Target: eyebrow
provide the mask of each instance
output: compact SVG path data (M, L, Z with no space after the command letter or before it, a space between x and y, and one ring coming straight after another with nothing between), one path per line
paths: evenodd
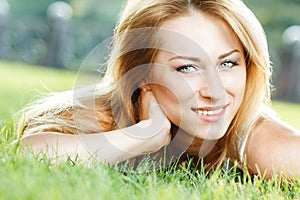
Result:
M218 59L222 59L234 53L242 53L237 49L235 49L231 51L220 55L218 58Z
M177 56L170 58L169 61L176 59L181 59L190 60L196 62L200 62L201 60L200 59L196 57L184 56Z
M201 59L197 58L198 57L183 56L177 56L170 58L169 61L176 59L184 59L193 61L197 62L201 62ZM234 53L239 53L241 52L237 49L235 49L231 51L220 55L218 58L218 59L222 59Z

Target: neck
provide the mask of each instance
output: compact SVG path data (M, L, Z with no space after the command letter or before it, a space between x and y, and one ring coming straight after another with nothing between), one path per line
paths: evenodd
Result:
M207 156L207 155L215 152L219 149L217 145L217 140L204 140L200 138L198 138L186 132L180 128L174 125L173 124L171 130L173 142L175 142L177 147L178 148L183 152L188 155L191 156L199 157L199 158Z

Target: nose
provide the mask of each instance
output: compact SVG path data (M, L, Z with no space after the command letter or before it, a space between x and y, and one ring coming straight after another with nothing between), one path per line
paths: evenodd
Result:
M223 100L225 100L225 89L222 81L218 71L214 68L211 70L204 70L206 71L200 73L201 79L201 83L199 83L198 92L201 98L207 99L213 103L219 102Z

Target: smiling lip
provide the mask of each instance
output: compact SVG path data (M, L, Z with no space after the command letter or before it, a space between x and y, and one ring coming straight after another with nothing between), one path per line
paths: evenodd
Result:
M208 122L215 122L219 120L224 116L226 109L228 105L227 103L226 105L213 107L207 107L195 108L191 108L203 121Z

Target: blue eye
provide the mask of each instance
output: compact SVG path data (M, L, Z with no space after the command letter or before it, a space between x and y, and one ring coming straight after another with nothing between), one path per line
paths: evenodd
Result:
M197 67L193 65L186 65L179 67L175 70L177 71L185 74L189 74L193 73L197 71Z
M222 62L219 68L222 69L227 69L230 68L228 69L232 68L237 65L237 62L229 60L225 60L227 61Z

